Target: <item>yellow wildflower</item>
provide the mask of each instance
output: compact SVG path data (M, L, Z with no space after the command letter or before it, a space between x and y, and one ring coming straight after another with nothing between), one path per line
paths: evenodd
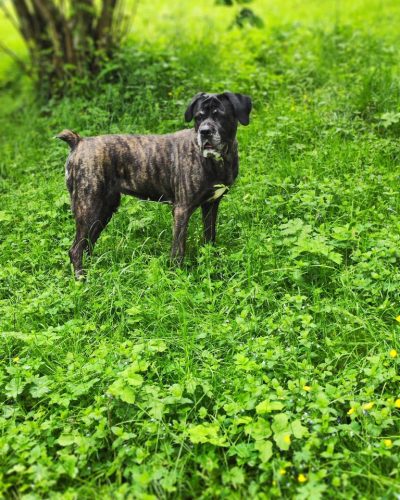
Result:
M389 448L392 446L392 440L390 439L384 439L383 441L385 446Z
M304 391L309 392L311 389L311 387L307 385L304 385L303 388Z
M355 408L353 407L352 407L348 410L347 414L350 415L351 415L355 412Z
M291 441L290 434L286 434L283 439L286 444L291 444Z
M307 481L307 477L303 474L299 474L298 477L298 482L303 483Z
M18 363L20 359L17 355L16 357L13 358L13 361L16 363Z
M395 318L396 320L396 321L400 322L400 315L399 315Z
M282 476L286 474L286 470L285 468L281 468L279 471L280 475L282 475Z
M400 408L400 399L397 399L394 404L396 408Z
M395 349L391 349L389 353L389 356L392 358L396 358L398 354L396 350Z
M372 409L374 405L374 403L372 402L368 402L370 403L365 403L362 408L365 410L367 410L367 411Z

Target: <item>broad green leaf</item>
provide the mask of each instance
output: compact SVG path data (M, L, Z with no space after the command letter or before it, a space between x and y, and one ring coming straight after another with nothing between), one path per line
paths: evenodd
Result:
M161 420L164 414L165 405L162 401L154 400L151 405L150 410L149 408L149 413L153 418L157 420Z
M285 407L284 406L281 402L275 401L264 400L256 406L256 410L257 414L263 414L268 413L272 411L277 411L281 410Z
M274 432L280 432L288 430L289 427L288 422L289 420L287 415L282 413L275 415L274 418L273 423L271 427Z
M62 464L64 470L66 474L73 478L76 477L77 473L78 473L78 469L76 466L77 460L78 460L76 456L67 454L69 455L61 455L60 460Z
M260 453L260 458L263 463L268 462L272 456L272 442L268 440L267 441L261 440L260 441L256 441L255 445L255 449L259 451Z
M148 347L149 351L160 352L164 352L167 348L167 347L166 343L162 340L154 339L156 340L150 340L148 344Z
M181 398L183 393L183 387L179 384L173 384L169 389L172 395L176 398Z
M199 443L204 443L209 442L210 437L212 436L216 437L218 433L218 426L206 425L200 424L193 427L189 429L189 437L192 442L196 444Z
M121 400L130 404L132 404L135 402L136 396L134 390L129 387L125 387L120 393L119 396Z
M288 236L297 234L299 232L304 228L304 223L301 219L297 218L296 219L292 219L285 223L280 226L281 232L284 235L288 235Z
M23 381L19 378L13 378L5 387L6 391L6 395L9 397L15 398L20 394L22 393L24 388L26 384L26 381Z
M275 415L273 423L271 427L274 433L273 437L278 447L282 450L288 450L290 446L291 442L291 432L289 423L288 418L286 414L283 413Z
M8 213L4 211L0 211L0 222L7 221L11 221L12 219L11 214Z
M120 436L122 435L124 431L122 427L114 426L113 427L112 425L111 430L116 436Z
M297 419L292 422L290 427L293 433L294 437L298 438L302 438L304 436L308 435L308 429L304 426L302 425L300 420L298 419Z
M235 426L236 425L240 425L244 424L246 425L251 423L252 422L252 418L249 416L245 416L241 417L237 417L234 421Z
M238 485L244 484L245 480L245 476L243 470L236 466L231 469L224 472L222 476L222 480L224 484L231 484L235 487L240 486Z
M108 393L116 397L118 397L123 401L132 404L135 402L135 394L134 390L130 387L125 385L122 380L119 379L113 383L108 389Z
M255 421L245 425L245 433L251 437L256 440L260 440L271 436L271 430L269 422L260 417Z
M199 443L204 443L208 442L217 446L226 446L227 444L225 438L219 435L219 426L216 424L201 424L191 427L189 430L189 437L192 442L196 444Z
M291 433L286 431L282 431L284 432L275 432L273 436L276 443L278 447L282 450L288 450L290 446L291 442Z
M125 380L131 386L141 386L143 383L143 378L140 374L134 373L132 373L128 375Z
M137 306L132 306L132 307L128 309L127 308L125 312L129 315L131 316L135 316L140 315L142 311L141 307Z
M336 252L334 252L332 251L328 253L328 258L332 261L337 264L341 264L343 260L343 259L342 255Z
M141 372L146 371L149 365L150 364L146 361L139 359L134 361L131 365L122 372L123 375L126 376L132 373Z
M75 441L75 436L72 434L63 434L55 441L62 446L68 446L74 443Z
M43 376L38 378L34 381L34 385L32 386L30 390L30 394L35 398L39 398L50 391L49 383L49 379L47 376Z

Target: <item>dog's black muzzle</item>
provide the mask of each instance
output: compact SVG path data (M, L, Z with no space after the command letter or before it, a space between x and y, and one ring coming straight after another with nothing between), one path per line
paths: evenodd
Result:
M214 150L220 146L220 135L218 132L216 127L211 122L205 122L200 125L198 132L200 145L203 150Z

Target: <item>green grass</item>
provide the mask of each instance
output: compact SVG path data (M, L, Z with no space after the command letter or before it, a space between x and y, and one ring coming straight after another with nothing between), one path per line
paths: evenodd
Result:
M8 68L0 81L0 196L0 324L1 336L0 493L8 498L272 498L395 498L400 492L400 357L389 352L400 349L400 296L400 165L399 150L400 115L399 44L400 4L394 0L342 2L262 1L250 5L265 21L265 29L227 30L236 9L213 7L212 2L157 2L140 5L129 40L96 83L98 92L73 94L59 102L36 103L29 84L5 58L0 68ZM66 126L87 135L114 132L165 132L184 128L183 112L192 95L199 90L219 91L225 89L251 94L255 105L250 126L239 129L240 177L220 206L217 248L200 246L201 222L197 212L191 220L187 260L182 270L171 267L168 258L171 241L170 208L125 197L121 208L99 240L84 283L74 281L67 254L75 230L63 177L67 147L51 138ZM17 39L3 19L4 32ZM17 40L13 48L23 56Z

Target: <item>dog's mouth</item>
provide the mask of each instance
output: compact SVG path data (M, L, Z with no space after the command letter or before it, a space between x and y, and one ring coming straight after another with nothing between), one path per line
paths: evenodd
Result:
M210 139L204 138L204 139L200 141L200 146L203 153L210 153L210 154L214 153L219 154L222 148L222 144L217 140Z
M218 136L211 135L208 137L202 137L199 133L198 138L198 144L200 148L202 156L206 158L210 158L219 159L221 156L221 152L220 154L222 144L220 142Z
M208 140L204 140L202 144L202 149L210 151L215 150L215 148Z

